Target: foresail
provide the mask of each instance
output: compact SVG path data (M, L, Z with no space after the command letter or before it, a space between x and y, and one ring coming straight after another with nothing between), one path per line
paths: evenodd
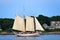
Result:
M18 15L17 14L14 22L13 29L21 31L25 31L25 26L24 19L22 18Z
M29 16L26 16L26 31L35 31L34 26L34 18Z
M39 30L44 31L43 27L41 25L36 18L35 16L35 22L36 30Z

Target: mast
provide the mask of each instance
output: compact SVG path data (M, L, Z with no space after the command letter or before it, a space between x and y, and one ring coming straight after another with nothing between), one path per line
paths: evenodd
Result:
M13 29L16 30L25 32L25 23L23 18L18 15L17 14L14 22Z
M35 21L35 17L33 17L34 19L34 29L36 33L36 26Z

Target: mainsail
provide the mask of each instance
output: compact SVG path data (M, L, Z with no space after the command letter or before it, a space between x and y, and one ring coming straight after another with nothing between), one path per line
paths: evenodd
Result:
M34 26L34 18L29 16L26 16L26 31L35 31Z
M39 30L44 31L44 30L41 25L36 18L35 16L35 22L36 30Z
M18 15L17 14L14 22L13 29L25 32L25 26L24 19L22 18Z

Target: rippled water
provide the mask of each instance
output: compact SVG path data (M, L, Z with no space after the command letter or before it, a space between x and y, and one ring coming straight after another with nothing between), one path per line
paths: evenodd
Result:
M14 35L0 35L0 40L60 40L60 35L53 35L55 34L51 35L52 34L48 35L41 35L38 37L17 37Z

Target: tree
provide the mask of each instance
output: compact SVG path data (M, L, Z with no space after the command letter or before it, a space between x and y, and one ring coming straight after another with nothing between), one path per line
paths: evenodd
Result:
M13 21L13 19L8 19L6 18L2 20L2 28L1 26L2 30L10 30L8 29L12 28L14 19Z
M60 21L60 16L54 16L49 19L52 21Z

